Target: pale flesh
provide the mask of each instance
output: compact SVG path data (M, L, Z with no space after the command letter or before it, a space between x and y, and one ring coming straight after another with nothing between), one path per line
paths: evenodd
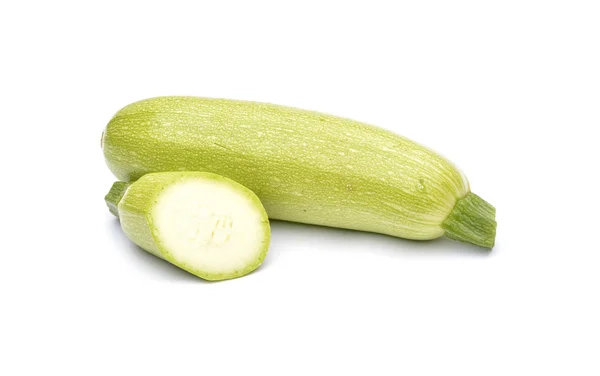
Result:
M224 181L204 179L186 179L166 187L158 196L150 215L152 220L153 235L165 257L175 264L193 273L208 279L224 279L243 275L256 268L264 259L265 244L268 240L268 231L265 231L265 217L245 191L233 189Z

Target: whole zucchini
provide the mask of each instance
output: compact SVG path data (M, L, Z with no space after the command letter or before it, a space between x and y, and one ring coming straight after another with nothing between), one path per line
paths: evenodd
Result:
M389 131L359 122L325 114L276 105L244 101L190 97L160 97L140 101L124 107L109 122L103 134L102 145L108 166L120 180L133 181L150 172L181 171L187 170L211 172L230 178L251 189L261 200L270 218L381 233L404 238L423 240L436 238L445 234L451 238L489 248L494 246L496 227L494 207L470 191L467 179L451 162L429 149Z

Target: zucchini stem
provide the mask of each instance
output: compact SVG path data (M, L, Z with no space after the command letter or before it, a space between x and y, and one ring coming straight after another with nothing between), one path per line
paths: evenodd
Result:
M110 212L117 217L119 217L118 209L118 205L124 195L131 184L130 182L116 181L112 186L109 192L105 197L105 201L108 207Z
M496 209L490 204L474 193L468 193L466 196L458 200L452 211L442 224L446 236L452 239L467 243L473 244L487 248L493 248L495 242L496 228L497 223L495 219Z

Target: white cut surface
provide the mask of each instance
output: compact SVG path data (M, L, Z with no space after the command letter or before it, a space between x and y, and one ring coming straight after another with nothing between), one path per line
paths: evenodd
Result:
M183 264L205 273L228 273L244 269L255 262L260 256L265 235L264 225L261 221L261 212L246 194L219 180L200 179L190 178L167 187L160 195L152 212L155 232L163 246L172 256L177 263Z

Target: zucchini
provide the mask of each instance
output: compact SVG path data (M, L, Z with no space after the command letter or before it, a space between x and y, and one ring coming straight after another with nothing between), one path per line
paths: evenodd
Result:
M247 188L227 178L215 174L199 172L167 172L147 174L133 183L115 182L105 199L111 212L119 217L122 229L131 240L145 250L195 275L208 280L222 280L243 276L257 268L265 258L270 240L270 229L267 215L258 197Z
M270 218L381 233L404 238L424 240L443 236L489 248L493 248L496 231L495 208L470 191L469 183L460 170L449 161L435 152L412 141L386 130L359 122L325 114L276 105L244 101L190 97L160 97L140 101L124 107L109 122L103 134L102 145L106 161L111 171L121 180L135 180L150 172L188 170L213 172L230 178L253 190L262 201Z

